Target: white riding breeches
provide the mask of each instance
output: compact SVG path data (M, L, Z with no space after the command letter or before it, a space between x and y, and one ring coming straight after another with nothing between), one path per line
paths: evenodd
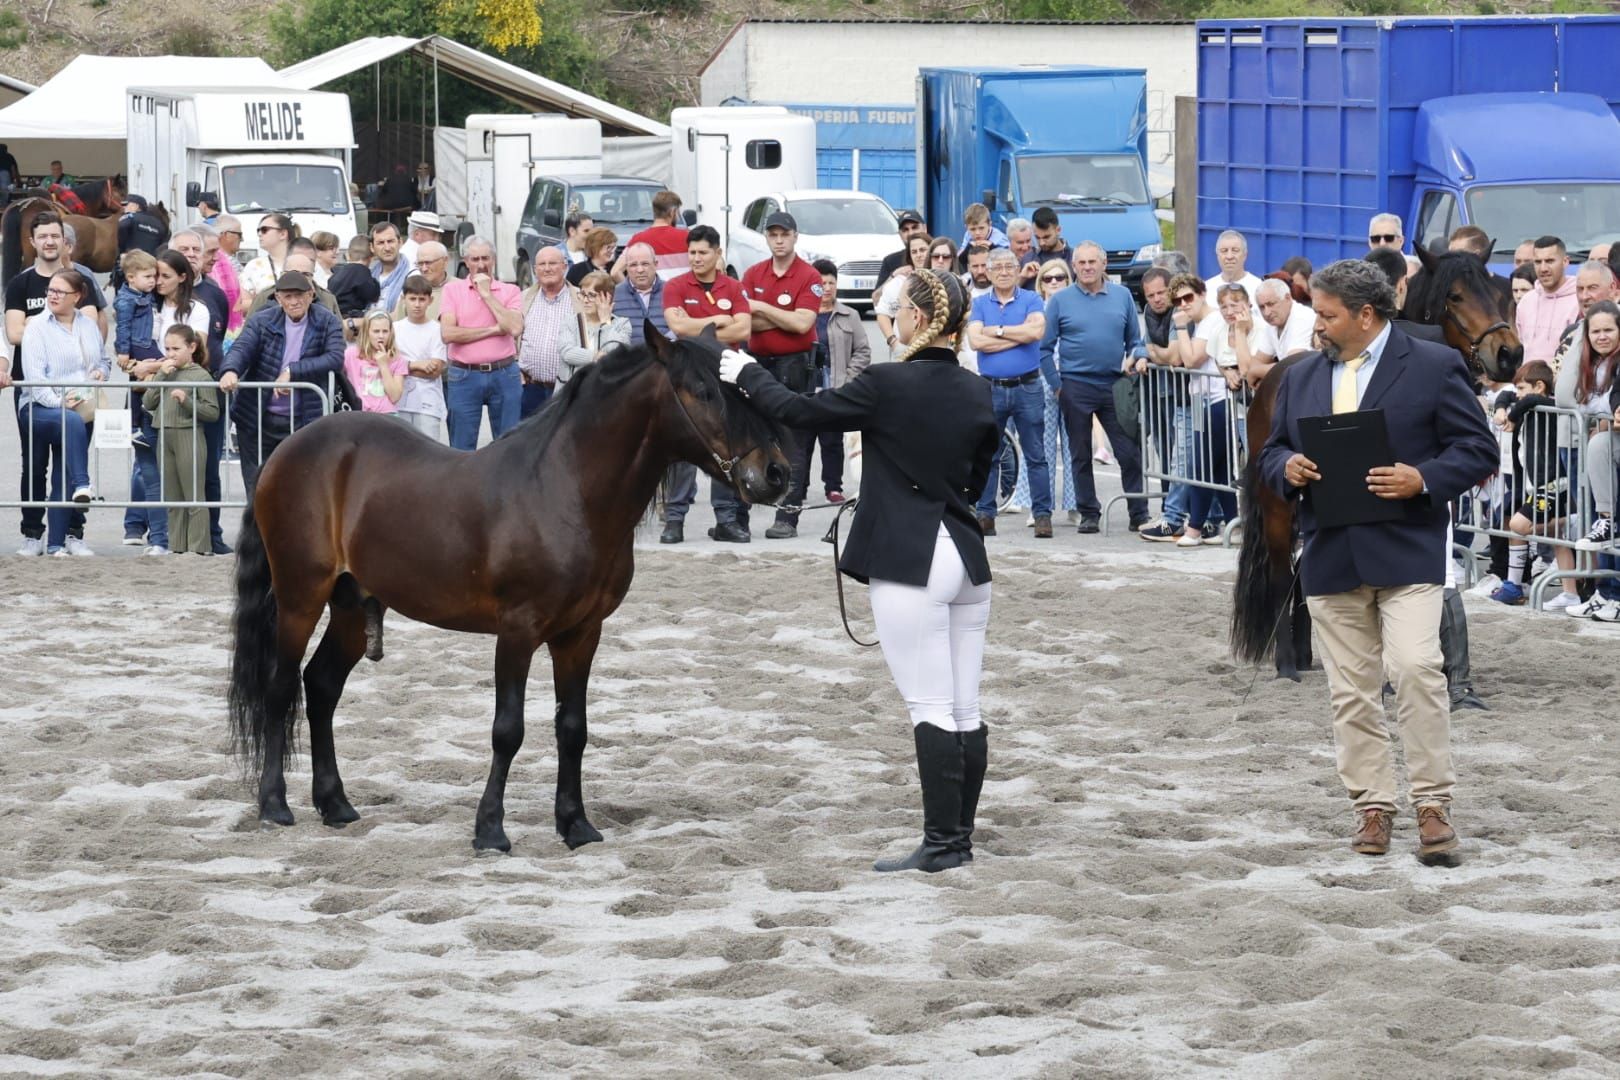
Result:
M882 650L914 725L927 722L947 731L973 731L980 727L979 690L986 631L991 607L991 584L973 585L953 541L942 525L939 531L927 586L919 587L876 579L870 580L870 601Z

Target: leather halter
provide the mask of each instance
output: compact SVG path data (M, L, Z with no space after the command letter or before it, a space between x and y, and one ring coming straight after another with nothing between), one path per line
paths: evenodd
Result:
M708 446L705 438L682 401L671 376L670 378L672 396L698 439L703 443L728 483L733 483L733 471L741 459L758 448L757 444L729 459L725 458ZM669 370L665 366L666 377L669 377Z

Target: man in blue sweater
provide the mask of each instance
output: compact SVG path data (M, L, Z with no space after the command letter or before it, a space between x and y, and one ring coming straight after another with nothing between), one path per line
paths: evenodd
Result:
M1080 521L1078 533L1098 533L1101 511L1092 472L1092 432L1094 416L1100 420L1120 467L1123 487L1128 494L1143 492L1140 445L1123 430L1115 406L1114 383L1125 374L1126 366L1146 354L1135 305L1128 289L1105 279L1106 254L1095 242L1085 241L1074 248L1075 284L1060 291L1047 301L1044 333L1040 346L1040 366L1058 396L1070 446ZM1131 529L1137 529L1148 521L1146 499L1128 499Z

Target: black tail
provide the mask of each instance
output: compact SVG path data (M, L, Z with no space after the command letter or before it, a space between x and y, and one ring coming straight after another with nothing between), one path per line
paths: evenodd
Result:
M8 284L21 268L21 214L17 205L6 206L0 217L0 289Z
M1272 656L1280 614L1288 602L1292 579L1288 557L1276 565L1268 545L1264 516L1259 496L1260 484L1257 457L1247 465L1241 500L1242 535L1230 631L1232 652L1241 661L1258 664Z
M228 700L231 717L233 750L255 779L263 767L265 741L272 724L280 723L285 729L282 765L286 766L291 755L299 707L297 694L284 717L272 717L267 706L277 664L277 607L266 550L250 504L244 514L235 549L237 598L233 616L233 660Z

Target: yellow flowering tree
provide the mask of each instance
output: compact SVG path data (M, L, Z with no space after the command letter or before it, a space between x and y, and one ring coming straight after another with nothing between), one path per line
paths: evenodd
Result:
M503 52L518 48L531 48L540 42L542 35L542 21L539 5L533 0L440 0L438 13L441 32L457 40Z

